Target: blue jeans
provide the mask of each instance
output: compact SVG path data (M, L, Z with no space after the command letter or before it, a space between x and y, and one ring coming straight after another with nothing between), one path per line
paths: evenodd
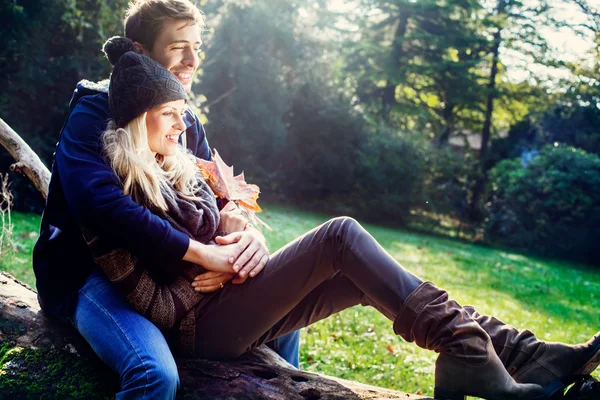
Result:
M116 395L116 399L174 399L179 383L177 368L172 354L164 337L157 327L144 317L134 311L131 307L101 273L93 272L79 293L76 307L72 320L74 326L87 341L96 353L108 366L119 374L121 379L121 391ZM271 346L286 360L297 367L298 361L299 332L293 332L276 340Z

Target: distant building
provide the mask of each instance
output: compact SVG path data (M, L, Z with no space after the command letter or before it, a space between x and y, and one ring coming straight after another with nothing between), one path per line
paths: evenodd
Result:
M466 150L467 145L472 151L479 152L481 148L481 133L476 133L471 131L465 130L460 133L452 135L449 140L449 145L453 150L461 152ZM497 137L504 138L508 137L508 131L504 131L494 136Z

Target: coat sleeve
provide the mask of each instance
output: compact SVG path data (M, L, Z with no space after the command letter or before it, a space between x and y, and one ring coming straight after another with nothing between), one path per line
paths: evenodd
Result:
M92 253L95 262L101 269L110 281L136 311L146 317L160 329L164 331L170 330L198 304L203 297L201 293L196 292L191 285L195 276L205 272L201 266L179 260L178 265L170 265L169 268L179 271L176 276L166 280L158 279L150 273L148 261L137 258L125 249L115 249L110 247L107 242L83 228L82 233Z
M101 135L107 124L107 106L98 101L95 96L89 96L79 100L63 129L55 160L58 169L67 203L79 224L85 226L97 235L110 238L116 243L121 244L135 255L142 255L165 261L182 259L189 247L189 238L183 233L172 228L169 223L153 214L147 209L135 203L131 197L124 194L120 186L120 181L114 172L102 157Z

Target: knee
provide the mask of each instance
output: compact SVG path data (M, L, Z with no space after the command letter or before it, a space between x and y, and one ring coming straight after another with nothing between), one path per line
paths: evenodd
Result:
M157 360L153 359L141 361L128 370L124 372L121 377L122 393L127 393L137 398L152 399L158 398L163 399L175 399L176 393L179 386L179 376L175 362L172 357L168 359Z
M174 399L179 384L179 377L177 367L174 360L172 358L169 360L163 360L160 362L153 362L146 366L146 369L148 384L157 393L164 393L165 397L171 393ZM159 398L158 396L150 398Z
M345 240L347 240L354 237L364 231L359 222L352 218L347 216L341 216L330 220L331 226L334 227L333 231L337 233L335 235Z
M336 226L344 230L356 230L356 229L361 227L361 226L354 218L346 216L341 216L331 219L330 222L331 224Z

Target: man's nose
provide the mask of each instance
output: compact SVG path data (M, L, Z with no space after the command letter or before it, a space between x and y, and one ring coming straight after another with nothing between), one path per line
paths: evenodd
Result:
M193 49L194 48L189 48L185 51L184 55L183 64L190 68L197 69L197 68L199 64L199 55L198 51Z

